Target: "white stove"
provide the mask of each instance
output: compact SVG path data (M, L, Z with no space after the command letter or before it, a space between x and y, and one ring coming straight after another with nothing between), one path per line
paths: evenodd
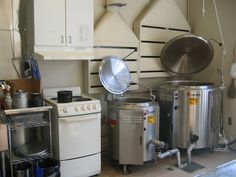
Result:
M44 99L46 104L53 106L52 119L52 128L53 152L56 159L60 160L61 164L61 177L83 177L95 175L99 174L101 170L101 113L101 109L100 100L96 99L90 97L85 95L81 95L80 87L64 87L60 88L47 88L43 89L43 93ZM59 103L57 97L57 91L67 90L72 91L73 99L72 97L72 102L66 103Z
M45 101L51 104L55 105L57 111L58 117L63 117L68 116L79 115L95 113L101 112L101 109L100 100L95 99L85 95L81 95L81 92L80 87L64 87L62 88L49 88L43 89L43 93ZM69 90L73 92L72 102L66 103L58 103L57 96L57 91L61 91L62 90Z

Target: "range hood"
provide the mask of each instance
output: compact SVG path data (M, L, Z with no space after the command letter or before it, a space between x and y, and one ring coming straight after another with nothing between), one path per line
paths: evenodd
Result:
M102 17L99 20L95 26L94 37L94 60L92 60L85 62L85 68L84 66L85 76L85 88L86 92L91 93L100 93L105 91L102 84L99 79L99 66L103 58L109 56L115 56L125 60L125 62L128 66L131 74L131 78L135 83L139 83L139 77L138 72L139 68L138 64L139 56L139 40L133 32L131 26L127 25L125 21L121 15L117 12L119 7L126 4L118 3L116 2L122 0L108 0L107 2L106 11ZM138 85L132 84L128 90L138 90Z
M170 29L182 29L191 30L191 28L188 22L175 1L171 0L152 0L148 6L140 15L136 20L134 24L134 27L146 26L163 28Z
M108 0L107 3L107 11L95 27L95 46L103 45L116 46L127 46L131 47L133 46L138 47L139 43L138 39L131 29L126 23L123 18L119 15L118 11L119 5L118 3L114 3L117 1L112 0Z
M139 76L141 78L145 78L166 77L170 76L162 65L160 61L161 51L166 42L175 37L179 35L182 35L190 32L191 30L190 26L175 1L176 0L151 0L149 4L145 8L135 21L134 24L134 32L139 39L140 43L140 58L139 62L140 66L139 71L140 71Z

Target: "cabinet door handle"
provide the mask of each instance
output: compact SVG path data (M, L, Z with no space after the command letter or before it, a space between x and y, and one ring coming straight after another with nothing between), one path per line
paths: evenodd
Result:
M64 36L62 35L60 36L61 40L62 45L64 42Z
M71 36L67 37L70 38L68 40L70 45L72 42L72 37Z

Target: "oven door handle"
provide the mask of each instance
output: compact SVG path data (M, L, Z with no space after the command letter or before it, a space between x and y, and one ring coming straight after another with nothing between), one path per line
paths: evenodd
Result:
M85 121L89 121L90 120L100 118L97 116L86 116L82 117L78 118L79 117L75 118L60 118L59 121L64 123L67 122L74 122Z

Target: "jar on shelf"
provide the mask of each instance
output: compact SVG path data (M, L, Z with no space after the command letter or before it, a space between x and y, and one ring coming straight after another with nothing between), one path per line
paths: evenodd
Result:
M32 107L39 107L43 106L43 99L41 93L33 93L31 94L30 105Z

